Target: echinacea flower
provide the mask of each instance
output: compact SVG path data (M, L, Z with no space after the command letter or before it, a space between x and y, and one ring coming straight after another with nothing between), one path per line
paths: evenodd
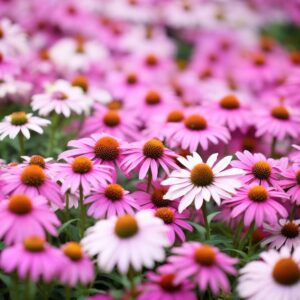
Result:
M280 187L279 176L282 173L281 162L270 158L266 158L262 153L255 153L253 154L246 150L243 152L238 152L234 155L236 155L237 159L232 161L231 164L234 167L239 168L245 171L244 175L240 177L241 181L247 184L252 183L268 185L274 186L278 188Z
M28 278L34 282L36 282L40 279L48 283L56 277L61 263L61 254L59 250L46 243L46 241L40 237L34 236L28 236L23 242L4 249L1 254L0 259L0 267L6 272L10 273L16 271L19 278L24 279Z
M172 140L171 146L179 146L184 149L187 149L191 152L197 151L199 145L203 150L207 150L209 145L212 144L216 145L221 141L225 143L229 142L230 134L227 128L221 125L214 122L211 122L210 118L207 118L201 114L197 113L197 109L195 109L195 112L187 115L183 122L178 123L172 127L172 131L169 135L168 140Z
M244 299L252 300L263 299L286 300L284 299L293 300L299 300L300 278L300 249L298 248L291 254L289 249L284 247L278 252L272 249L273 250L266 251L260 254L260 260L250 262L240 270L240 276L237 288L238 294Z
M261 226L263 223L274 224L276 223L279 217L286 218L288 214L286 209L280 202L281 199L285 200L289 198L287 194L283 192L277 190L272 187L269 187L262 185L251 184L250 186L245 186L239 189L237 193L230 199L224 201L224 204L232 209L231 216L233 218L241 216L243 217L245 226L250 226L253 221L256 226Z
M286 193L289 195L292 202L298 205L300 204L300 167L298 164L294 164L288 168L282 170L281 175L283 179L279 181L279 182L285 190L286 188Z
M170 186L168 192L164 195L164 199L175 200L173 199L181 198L178 210L181 212L194 202L195 202L195 208L199 210L202 206L204 201L208 202L212 198L219 206L221 203L221 199L225 197L229 197L235 193L237 188L241 187L241 183L238 179L243 173L242 169L234 168L226 169L230 163L232 157L230 156L225 157L216 163L218 155L217 153L211 155L205 164L198 153L194 152L193 154L186 157L179 157L178 160L185 168L185 169L176 170L172 172L168 179L164 180L161 184Z
M154 180L156 180L158 175L159 167L162 167L165 173L169 174L169 168L179 168L175 162L175 158L177 157L177 154L164 146L162 142L156 139L149 139L151 140L140 142L136 142L128 144L124 146L124 158L122 162L121 167L128 173L136 169L139 173L139 179L144 179L149 172Z
M43 131L42 127L49 125L51 121L37 117L36 117L29 113L21 112L15 112L10 115L5 117L4 119L0 124L0 140L2 140L6 137L9 136L10 139L14 139L17 135L21 133L26 139L30 139L30 131L34 131L42 135Z
M48 116L51 112L68 117L73 113L80 114L86 110L90 102L91 101L87 101L87 96L83 92L81 88L72 85L67 81L59 79L52 84L48 84L45 89L45 92L41 94L37 94L32 97L31 105L33 110L38 112L39 115L44 116Z
M226 274L236 275L236 270L233 265L239 261L235 258L232 258L219 250L218 248L198 242L186 242L180 247L176 247L172 249L172 254L168 259L168 264L173 267L176 275L175 283L180 283L183 279L191 278L193 282L195 282L201 292L205 292L209 287L215 296L222 291L229 292L230 288L230 284Z
M91 159L96 163L113 166L114 167L116 163L119 166L123 158L123 149L122 151L123 142L118 138L108 134L104 133L98 134L93 134L89 137L84 138L76 140L72 140L68 142L68 146L75 148L73 149L64 151L59 155L59 159L64 159L78 156L83 155Z
M294 220L280 219L277 223L272 225L264 224L264 232L268 233L268 236L261 243L262 247L267 245L271 248L279 249L283 247L287 248L291 251L296 248L300 246L300 230L299 226L300 224L300 220Z
M69 242L63 245L61 250L63 255L60 266L58 274L59 281L63 284L73 287L79 283L83 285L87 285L89 283L93 281L95 275L94 268L93 264L89 257L85 254L82 248L79 243L73 242Z
M127 141L137 140L140 136L138 132L138 126L140 125L140 121L137 120L136 116L129 112L128 111L108 109L101 105L95 105L95 111L93 115L85 118L82 128L80 132L80 136L87 136L96 133L102 133L104 132L108 134Z
M22 156L22 158L24 161L19 166L37 165L43 169L51 175L52 176L54 163L53 158L50 157L46 158L40 155L34 155L30 156Z
M174 208L168 207L161 207L156 209L154 215L159 218L163 220L166 226L169 228L168 237L172 245L175 243L176 237L180 239L181 242L185 242L186 238L183 229L190 231L190 232L193 231L193 227L185 220L187 220L189 216L189 212L178 213Z
M193 291L194 285L187 279L186 279L179 283L175 283L176 274L169 270L161 270L164 266L159 269L158 274L153 272L149 272L146 274L147 280L145 283L140 285L141 292L137 298L137 300L162 299L167 300L177 300L181 299L192 300L196 300L197 298L195 292Z
M290 107L287 105L279 104L270 108L265 108L257 111L257 116L255 124L256 130L256 135L257 137L268 135L279 140L282 140L287 137L298 138L300 135L300 114L299 109Z
M161 184L162 180L163 179L159 178L156 180L152 181L150 190L147 193L147 183L143 182L139 182L136 186L137 190L132 193L132 196L136 201L139 205L141 209L154 209L162 207L172 207L177 208L178 206L178 202L176 201L171 201L167 199L164 199L164 195L166 194L168 190L168 186L162 186Z
M134 215L125 215L118 217L112 217L106 220L101 220L87 230L86 235L81 242L84 249L91 256L97 256L97 262L100 268L108 272L112 271L116 265L121 273L127 273L131 266L136 271L140 271L142 267L153 268L156 262L162 262L165 257L165 252L164 247L170 246L167 236L168 229L163 223L161 219L154 217L153 212L148 210L143 210Z
M223 97L217 102L213 102L208 104L207 110L209 114L211 119L215 122L228 127L230 131L235 131L233 130L239 129L243 131L251 124L251 114L249 108L245 107L237 97L232 94L230 94Z
M87 157L83 156L79 156L67 160L67 163L61 163L56 165L55 171L58 175L58 179L62 181L62 185L61 187L62 193L66 193L69 189L72 194L79 190L81 187L84 195L88 195L92 188L97 188L99 183L105 184L107 181L111 181L111 167L102 165L96 164L91 160Z
M6 244L11 244L21 242L28 236L33 235L45 238L47 233L56 236L57 232L56 228L60 225L60 221L48 205L47 200L41 196L30 197L25 194L13 194L7 199L0 201L0 237L4 240Z
M133 197L120 185L116 183L111 183L103 185L99 185L99 187L93 191L92 195L88 196L83 203L90 205L87 212L89 216L99 219L107 217L115 216L119 216L125 214L134 214L134 210L139 209L139 206Z
M44 171L44 169L37 165L29 165L24 167L20 166L15 166L15 167L6 169L3 178L4 185L3 188L3 192L7 195L22 193L26 193L30 197L43 196L53 205L62 209L64 205L59 185Z

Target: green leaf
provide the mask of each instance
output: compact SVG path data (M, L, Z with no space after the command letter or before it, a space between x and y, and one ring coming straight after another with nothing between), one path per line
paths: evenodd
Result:
M70 225L76 221L80 220L78 219L80 218L75 218L73 219L72 219L63 224L58 230L58 233L59 235L66 230L69 226Z
M219 214L219 212L214 212L210 214L207 216L208 223L210 224L215 216Z

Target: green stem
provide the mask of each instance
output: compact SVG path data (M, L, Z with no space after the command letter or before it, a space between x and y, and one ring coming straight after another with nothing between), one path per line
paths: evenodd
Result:
M153 172L149 171L148 176L147 189L147 193L149 193L152 181L152 173Z
M290 216L290 221L293 221L295 217L297 208L297 204L295 202L294 204L291 211Z
M16 272L14 272L11 276L10 293L10 295L11 299L15 300L19 300L19 282L18 277Z
M243 229L243 219L241 219L237 227L237 229L235 233L234 238L233 244L236 248L238 246L240 239L241 234Z
M25 288L24 299L26 300L30 300L32 299L31 295L32 297L31 292L31 282L29 276L27 279L26 277L24 284L25 282Z
M86 221L86 212L85 208L84 201L83 189L81 185L80 186L79 190L80 194L79 202L80 208L80 237L82 238L84 234L85 227Z
M208 220L208 214L206 204L206 202L204 201L202 206L202 210L203 214L205 227L206 231L206 239L209 240L210 238L210 226Z
M65 196L66 198L65 212L66 214L66 220L67 222L70 218L69 215L70 217L69 210L69 198L70 194L69 196L69 191L67 191Z
M276 157L276 150L277 138L275 137L273 137L271 147L271 157L274 158Z
M71 300L71 288L69 286L65 286L65 300Z
M25 146L24 137L22 133L19 133L18 135L19 151L20 157L24 155L25 153Z
M252 242L252 235L255 229L255 222L253 221L248 229L248 230L241 242L239 249L243 250L243 248L244 248L247 241L248 239L248 244L251 248Z

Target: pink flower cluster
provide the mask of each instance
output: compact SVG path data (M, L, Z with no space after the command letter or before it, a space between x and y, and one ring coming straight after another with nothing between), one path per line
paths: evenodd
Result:
M61 285L65 286L65 298L69 300L78 298L116 300L136 299L140 300L246 299L300 300L300 51L287 49L272 34L273 23L282 23L296 31L300 20L299 0L233 0L229 1L185 0L64 0L13 0L0 2L0 148L1 152L0 175L0 268L5 273L0 293L13 299L21 289L27 295L36 293L38 299L62 295Z

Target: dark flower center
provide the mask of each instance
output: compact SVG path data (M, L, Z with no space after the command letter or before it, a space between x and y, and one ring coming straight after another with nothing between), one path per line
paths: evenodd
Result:
M277 106L272 109L271 113L273 117L278 119L281 120L288 120L289 118L289 112L285 106L279 105L281 106Z
M44 239L37 236L32 236L25 238L25 240L23 242L24 247L27 251L32 252L41 252L44 250L45 246L45 241Z
M15 112L11 114L11 124L13 125L20 126L26 124L28 120L27 116L25 112Z
M29 166L25 167L21 173L21 181L25 184L29 186L38 187L42 185L45 181L46 180L46 176L43 170L40 166L36 165L27 165Z
M174 110L170 112L167 117L167 122L170 122L175 123L180 122L184 119L184 115L182 111L180 110Z
M271 167L269 163L265 161L262 160L255 163L252 168L252 172L254 176L258 179L263 180L265 180L269 178L271 174Z
M126 214L127 215L120 216L117 220L115 226L115 232L118 237L122 239L126 239L131 237L137 234L138 230L139 230L137 221L136 220L133 216Z
M283 226L281 230L281 234L286 237L292 239L298 237L299 233L299 226L296 224L292 222L288 222Z
M197 186L201 186L202 187L210 185L213 182L214 176L213 172L210 166L205 163L202 163L198 164L192 169L190 177L193 184Z
M80 244L79 244L75 242L68 242L63 248L63 253L72 260L74 261L78 261L82 259L83 255L83 252L81 247Z
M195 261L199 264L205 266L210 266L214 264L216 256L215 250L210 246L208 245L202 245L195 250L194 257Z
M109 184L106 188L104 192L105 196L109 199L113 201L117 201L121 199L123 196L123 187L118 184Z
M198 114L194 114L192 115L191 115L184 120L184 123L187 128L194 131L198 131L203 130L207 128L207 123L206 119L202 116Z
M106 161L112 161L118 158L119 154L119 142L115 139L111 137L104 137L99 139L96 143L94 147L94 150L96 157L100 158Z
M43 157L39 155L35 155L31 156L29 163L29 165L36 165L42 168L45 168L45 161Z
M154 91L149 91L147 94L145 99L147 104L150 105L156 105L160 103L161 102L161 98L160 94L156 91L152 90Z
M20 215L25 215L31 212L33 207L32 208L32 203L30 198L27 196L23 194L14 194L16 195L12 195L9 199L8 206L9 210L15 214Z
M232 95L228 95L224 97L220 100L220 106L225 109L230 110L234 110L239 108L240 107L240 103L236 96Z
M163 220L165 224L169 224L173 223L174 216L174 212L168 207L160 207L162 208L158 208L155 213L155 216Z
M164 152L164 146L162 142L156 139L152 139L150 140L144 144L143 149L143 153L146 157L154 159L158 159L162 157Z
M163 199L164 195L166 194L167 190L166 188L160 187L162 188L158 188L153 191L151 197L151 202L157 207L165 207L169 205L170 201L165 199Z
M136 74L132 73L130 74L128 74L126 80L126 81L129 85L133 85L137 83L138 82L138 78L137 78Z
M109 127L115 127L119 125L121 120L119 115L116 111L112 110L110 110L104 115L103 120L104 124Z
M160 279L159 282L160 287L165 291L169 293L174 293L180 290L181 288L181 284L174 284L175 274L163 274Z
M295 284L299 281L300 277L300 270L298 264L291 258L281 258L275 265L273 269L272 275L276 282L282 285L286 286L290 286Z
M263 202L267 200L268 198L268 192L264 186L257 185L257 186L252 186L248 192L248 198L253 201L256 202Z
M84 174L85 174L91 171L92 169L92 161L88 158L83 156L79 156L74 159L72 163L72 169L75 173Z
M88 90L89 85L88 81L86 77L82 75L78 75L74 77L72 81L72 85L78 87L79 87L85 92L89 91Z

